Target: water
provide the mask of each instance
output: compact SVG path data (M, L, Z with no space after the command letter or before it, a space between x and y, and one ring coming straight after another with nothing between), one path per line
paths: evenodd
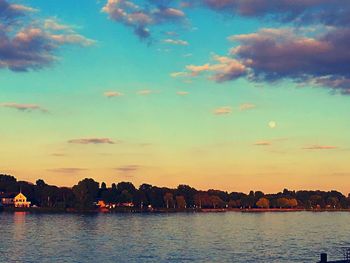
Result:
M325 212L315 213L305 212L283 213L233 213L161 214L104 214L92 215L70 214L48 214L0 213L0 262L10 263L15 262L80 262L191 262L316 262L319 258L319 253L325 251L334 255L341 256L335 249L350 244L350 213L340 212L329 213Z

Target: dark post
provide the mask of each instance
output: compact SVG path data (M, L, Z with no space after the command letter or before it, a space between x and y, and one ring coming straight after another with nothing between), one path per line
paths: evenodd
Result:
M320 263L327 263L327 253L321 253L321 259Z

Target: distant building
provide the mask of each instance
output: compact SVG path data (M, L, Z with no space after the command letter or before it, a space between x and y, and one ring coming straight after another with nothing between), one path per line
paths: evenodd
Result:
M126 202L122 203L118 203L118 206L121 207L134 207L135 206L134 203L130 202Z
M97 206L100 208L105 208L106 207L106 203L102 200L100 200L97 202Z
M14 193L0 193L0 203L4 206L13 206L14 204L14 197L17 195Z
M30 207L31 203L32 202L27 201L27 197L23 194L20 192L19 194L14 197L13 202L15 207L20 208L26 208Z

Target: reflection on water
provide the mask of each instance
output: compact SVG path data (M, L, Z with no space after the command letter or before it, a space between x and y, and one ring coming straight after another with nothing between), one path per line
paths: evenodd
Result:
M299 212L297 213L221 213L203 214L99 214L89 215L67 214L51 214L0 213L0 262L99 262L254 262L317 262L320 252L325 251L336 254L335 249L350 244L350 213L317 213Z
M15 212L14 215L14 225L13 238L14 242L20 242L25 239L25 235L26 221L25 223L26 216L26 212Z

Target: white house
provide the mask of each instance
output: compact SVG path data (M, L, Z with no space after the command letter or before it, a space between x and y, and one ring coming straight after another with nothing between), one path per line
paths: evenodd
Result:
M30 207L31 203L32 202L27 201L27 197L20 192L17 196L15 196L13 200L15 208L16 207L21 208L25 208Z

